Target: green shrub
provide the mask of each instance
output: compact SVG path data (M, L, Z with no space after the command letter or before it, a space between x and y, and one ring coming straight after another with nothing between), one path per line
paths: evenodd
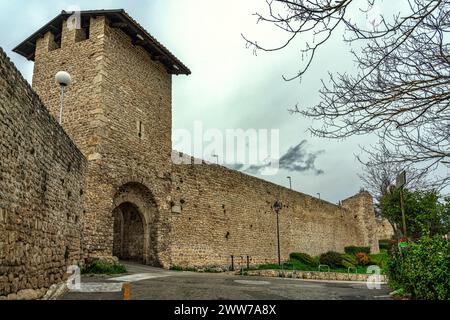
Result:
M387 266L388 259L388 255L386 251L383 251L378 254L373 254L369 255L370 261L371 264L379 266L382 270L383 269Z
M170 270L173 271L183 271L183 268L179 266L175 266L177 265L170 267Z
M351 267L353 268L357 265L357 261L355 256L353 255L347 254L343 254L342 257L342 263L341 261L342 266L346 267L347 268Z
M346 246L344 250L346 254L350 254L355 255L358 253L363 253L370 254L370 247L364 247L352 246L348 246L347 248Z
M183 267L175 265L169 268L171 269L169 270L174 271L184 271L197 272L197 269L195 268L187 267Z
M357 265L361 266L365 266L369 264L370 263L370 259L368 254L363 252L360 252L356 254Z
M390 255L388 260L387 267L388 282L390 287L395 290L402 289L403 284L407 282L407 277L403 270L403 259L397 247L393 247L393 250Z
M341 266L342 261L342 257L340 253L331 251L330 251L326 253L325 253L320 256L320 264L329 265L327 266L333 267L337 267Z
M415 243L411 243L409 247L400 253L397 247L393 247L393 251L388 262L388 270L389 285L394 289L403 289L417 299L436 300L446 300L450 299L450 242L439 236L432 238L426 236Z
M386 251L390 252L393 245L395 245L395 240L390 240L386 239L384 240L379 240L379 249L382 250L388 250Z
M262 265L259 265L257 269L260 270L270 270L275 269L273 270L281 269L281 266L277 264L266 264Z
M309 255L305 253L291 253L290 255L290 259L298 261L306 265L316 267L318 266L317 260L316 260L312 257Z
M95 261L91 263L82 267L81 269L81 273L84 274L122 274L127 272L127 270L125 266L119 263L114 263L114 264L102 262L100 261Z

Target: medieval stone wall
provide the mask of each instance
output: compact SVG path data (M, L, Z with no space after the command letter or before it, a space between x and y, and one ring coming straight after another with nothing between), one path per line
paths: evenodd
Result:
M37 41L33 87L53 116L58 117L60 91L54 80L55 74L62 69L72 74L73 84L66 89L65 100L64 129L87 159L84 190L84 216L75 220L76 226L68 229L63 222L52 230L59 238L58 247L63 240L71 243L76 231L81 240L83 258L99 257L110 258L114 252L122 253L124 257L141 258L144 263L167 267L172 265L189 266L230 266L232 254L239 264L241 257L251 256L253 264L277 261L276 215L272 207L275 201L280 200L285 204L279 216L281 251L282 258L286 260L290 252L304 252L315 255L331 250L342 251L346 245L371 245L373 253L378 250L372 200L368 194L362 193L343 202L342 207L222 167L210 165L171 165L171 133L172 121L171 98L172 81L164 66L141 47L132 43L131 39L120 29L111 27L105 16L90 17L89 30L69 30L64 22L62 28L61 44L56 44L54 36L50 31ZM80 201L81 192L69 188L82 186L81 160L63 154L76 148L67 136L61 147L64 160L80 163L80 170L74 169L66 174L79 174L72 180L62 177L67 194L52 194L51 199L55 204L48 209L55 211L59 202L74 205L65 209L76 215L82 205L69 201ZM33 188L42 184L40 180L32 179L17 183L19 188ZM133 219L127 216L114 220L115 214L125 208L133 208ZM60 275L63 265L57 260L52 273ZM48 176L62 174L58 168L53 172L48 166ZM57 136L48 138L47 143L59 144ZM11 125L21 127L20 118L12 120ZM55 125L55 119L48 117L48 124L42 128ZM33 143L22 143L21 148L32 148ZM61 254L57 246L49 255ZM7 239L14 239L13 233L7 232ZM36 264L47 271L48 264ZM8 84L5 92L16 90ZM14 136L3 139L14 141L18 137ZM4 283L17 282L13 273L12 280ZM29 212L40 209L32 207ZM27 166L15 170L26 170ZM69 247L69 253L76 250ZM82 224L83 229L75 229Z
M370 194L362 193L347 201L344 208L229 169L215 165L205 164L201 165L173 165L173 207L182 209L172 213L171 253L172 264L184 267L207 266L230 266L232 254L235 258L235 264L246 263L246 257L251 256L251 264L272 263L278 260L276 214L272 206L277 200L281 200L283 207L279 215L281 257L286 260L291 252L303 252L313 255L318 255L330 250L343 252L345 246L354 245L371 246L373 252L378 252L378 242L369 235L371 233L366 222L374 215Z
M119 29L113 28L106 24L105 35L105 73L101 86L109 124L108 134L102 145L103 174L116 193L120 191L122 197L129 198L137 205L138 200L131 199L133 194L139 193L148 203L137 206L143 217L146 229L146 237L144 245L148 250L145 254L148 264L168 266L170 261L169 248L170 213L172 129L172 79L162 63L155 61L144 48L133 44L129 36ZM128 188L120 189L125 184L130 184Z
M81 257L84 182L83 175L87 161L71 140L42 104L38 97L0 48L0 153L1 157L0 174L0 296L8 295L22 297L34 290L32 296L36 298L45 293L45 289L56 283L61 281L68 265L78 264Z
M152 193L148 199L154 204L151 211L143 207L138 210L147 212L145 228L151 228L148 237L153 239L152 246L157 246L158 256L150 255L157 265L168 263L167 242L170 197L171 112L171 75L141 47L133 45L131 39L119 29L110 27L106 17L99 16L90 20L89 37L79 37L76 30L69 30L64 21L62 29L62 46L49 45L54 37L50 32L37 42L33 86L55 117L59 111L59 92L53 81L55 73L61 70L67 71L72 75L73 83L66 92L65 128L88 160L86 195L85 251L87 256L102 257L111 256L113 249L113 211L116 207L115 198L124 194L118 191L124 185L134 183L144 187L144 192L140 187L133 191L128 188L130 197L137 193Z
M95 216L97 207L104 203L104 197L99 196L93 186L102 190L109 191L104 188L96 161L100 158L100 143L107 132L106 127L105 110L102 103L101 89L99 85L102 78L102 62L104 55L104 17L91 18L89 37L83 40L76 36L78 31L68 29L64 22L61 38L61 42L58 46L54 41L55 37L50 31L37 41L36 46L33 80L33 88L54 117L58 118L60 106L60 89L55 83L54 77L57 72L62 70L70 73L72 77L72 84L65 88L65 105L63 127L74 142L88 160L86 173L85 208L83 252L87 254L91 251L96 251L96 245L94 240L102 237L98 232L98 227Z
M363 243L367 246L371 246L371 252L375 253L379 252L378 232L374 208L373 198L368 192L364 191L356 195L342 201L341 206L354 213L354 219L357 220L360 228L363 232Z
M393 227L387 219L376 219L377 227L378 240L383 240L392 239L395 235Z

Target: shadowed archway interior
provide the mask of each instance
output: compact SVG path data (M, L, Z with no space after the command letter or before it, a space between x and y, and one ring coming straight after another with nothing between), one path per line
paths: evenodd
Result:
M122 204L114 210L113 214L114 218L114 239L113 254L123 260L127 260L139 262L144 262L144 224L142 216L137 206L128 202Z
M127 202L122 204L114 210L114 245L113 252L115 256L122 260L127 260L139 262L144 262L144 224L141 213L139 211L138 207L131 203Z
M111 225L113 236L113 243L112 245L113 255L120 259L134 261L153 266L160 266L158 255L158 241L157 237L158 223L158 211L156 203L152 194L148 187L140 183L131 182L125 184L118 188L114 198L112 216L113 225Z

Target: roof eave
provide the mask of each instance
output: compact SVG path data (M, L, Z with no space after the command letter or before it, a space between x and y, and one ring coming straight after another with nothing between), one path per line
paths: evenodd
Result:
M153 46L159 53L167 59L168 64L163 63L166 67L168 73L179 75L179 74L190 75L191 73L190 69L186 66L165 47L152 36L136 21L132 18L122 9L117 9L115 10L98 10L82 11L81 14L84 15L101 16L101 15L118 17L125 22L132 28L139 32L147 41L147 45ZM36 41L44 36L52 28L56 28L54 25L60 24L64 20L74 13L63 11L61 13L13 49L14 52L23 56L29 60L34 60L35 57ZM173 67L177 65L177 69ZM147 51L151 54L149 50Z

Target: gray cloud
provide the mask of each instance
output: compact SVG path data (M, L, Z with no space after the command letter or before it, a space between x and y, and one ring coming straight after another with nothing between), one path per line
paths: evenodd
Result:
M319 151L315 152L309 152L306 150L307 146L307 140L303 140L297 145L290 148L279 160L279 169L285 170L289 172L301 172L312 171L315 175L320 175L324 174L324 171L320 169L317 169L315 164L317 157L325 152L324 150ZM248 173L253 174L260 174L263 170L271 167L270 162L269 164L257 165L253 165L246 168L244 164L228 164L227 167L234 170L241 170Z
M244 169L245 165L243 164L226 164L225 166L230 169L239 171L243 169Z
M280 158L280 168L292 172L301 172L310 170L314 171L316 175L320 175L324 173L324 171L316 168L315 166L315 162L318 156L326 151L323 150L311 153L306 151L307 140L303 140L296 146L289 149L287 153Z

